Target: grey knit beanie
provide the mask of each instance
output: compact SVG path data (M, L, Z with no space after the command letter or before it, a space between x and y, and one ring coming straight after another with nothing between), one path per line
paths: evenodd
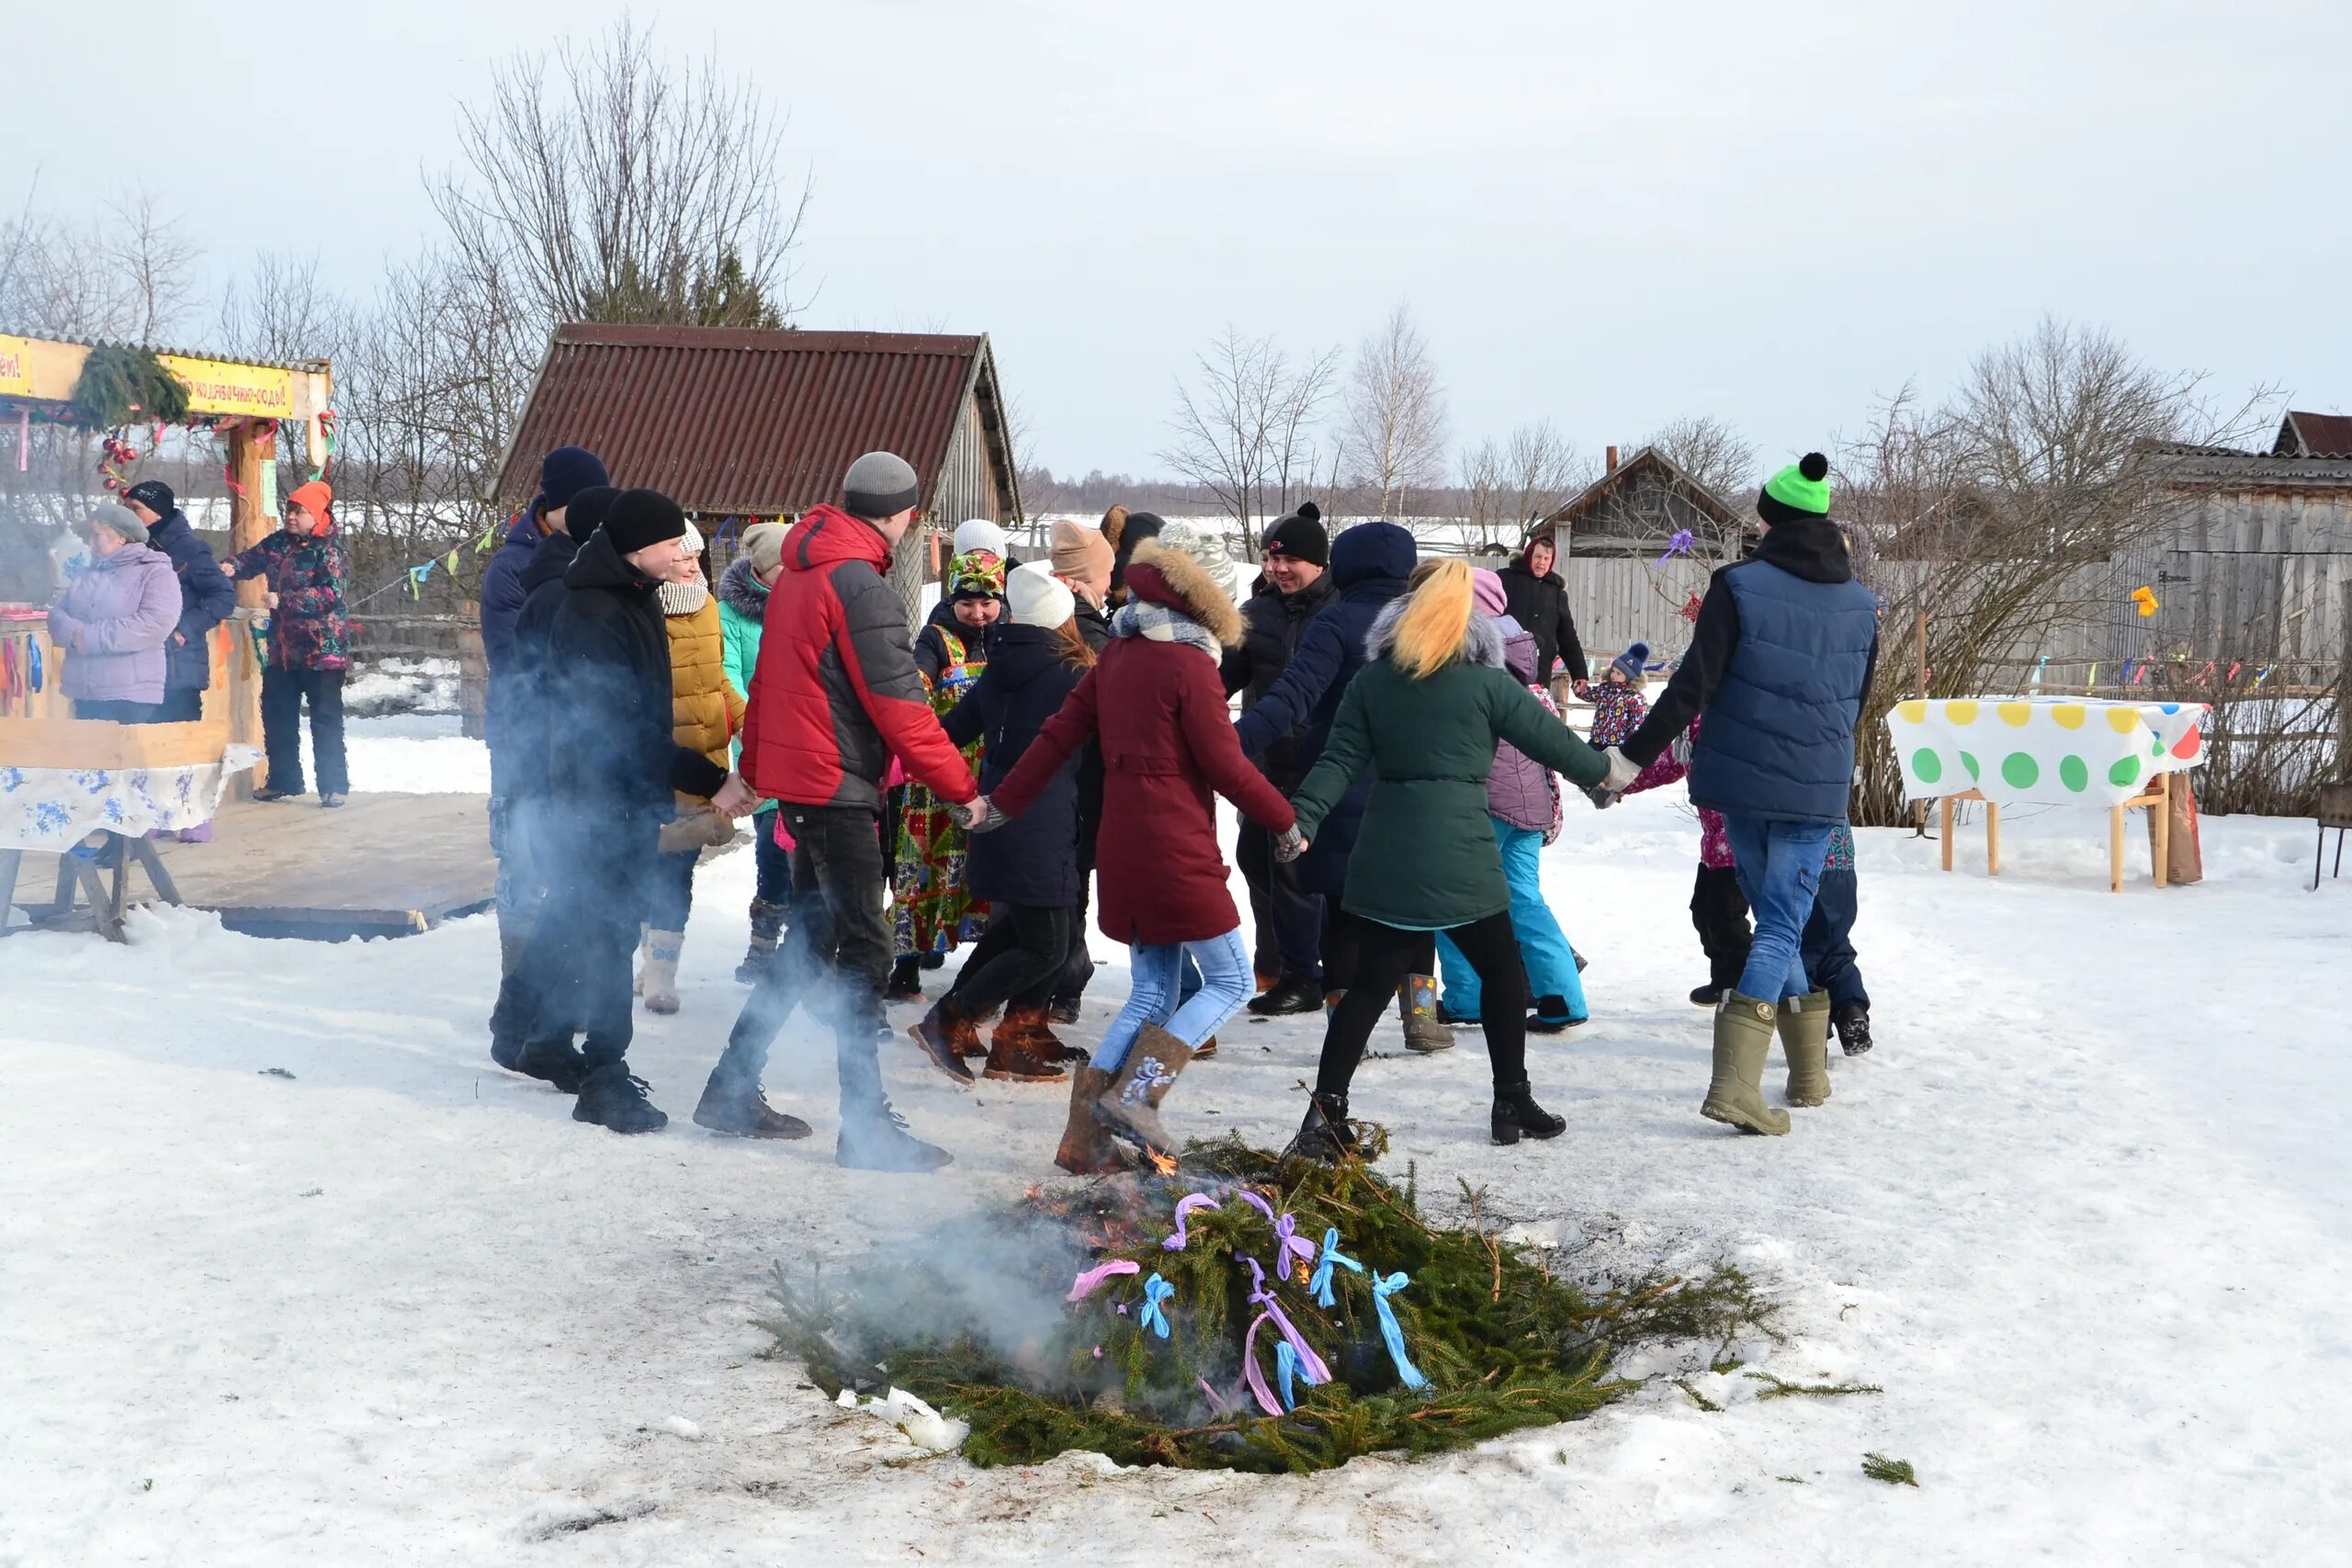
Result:
M1182 517L1166 522L1156 537L1160 547L1181 552L1196 561L1228 597L1234 594L1236 576L1234 563L1221 529Z
M850 467L844 481L844 509L854 516L875 521L889 518L916 505L921 494L920 479L911 466L902 458L889 452L873 452L861 457Z
M112 502L96 503L93 508L84 526L103 525L120 536L129 543L145 545L149 540L149 527L126 506Z

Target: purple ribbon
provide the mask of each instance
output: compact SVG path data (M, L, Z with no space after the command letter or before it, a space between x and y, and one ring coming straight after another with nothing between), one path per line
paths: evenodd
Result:
M1267 1322L1269 1314L1261 1313L1251 1324L1245 1339L1244 1360L1246 1384L1267 1416L1278 1416L1283 1413L1283 1408L1267 1385L1255 1359L1254 1344L1258 1330Z
M1204 1193L1196 1192L1179 1199L1174 1211L1175 1231L1161 1243L1167 1251L1182 1251L1189 1240L1186 1224L1189 1214L1199 1209L1217 1210L1221 1207L1216 1201Z
M1237 1194L1243 1200L1250 1203L1261 1211L1272 1225L1276 1220L1275 1212L1268 1201L1257 1193L1247 1189L1241 1189Z
M1692 547L1694 535L1689 530L1679 530L1671 536L1667 549L1653 565L1661 566L1668 559L1679 555L1687 555Z
M1316 1261L1317 1250L1314 1243L1295 1234L1295 1218L1288 1213L1283 1213L1275 1220L1275 1259L1274 1271L1278 1279L1286 1276L1289 1271L1291 1255L1295 1255L1301 1262L1310 1266Z
M1326 1364L1291 1322L1266 1283L1262 1268L1254 1258L1242 1258L1253 1275L1253 1289L1249 1298L1251 1303L1262 1306L1295 1349L1311 1382L1319 1384L1330 1381L1331 1373Z
M1107 1280L1114 1276L1136 1274L1141 1270L1138 1263L1125 1259L1114 1259L1080 1273L1075 1278L1073 1285L1066 1300L1072 1303L1082 1301Z

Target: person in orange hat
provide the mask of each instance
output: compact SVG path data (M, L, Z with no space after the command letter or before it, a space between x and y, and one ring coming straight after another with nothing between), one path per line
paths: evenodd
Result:
M220 564L238 581L266 575L272 615L261 694L268 777L254 798L272 802L306 794L300 743L301 707L308 699L321 806L341 807L349 791L344 733L343 688L350 660L351 633L342 592L349 572L349 558L332 523L332 489L314 479L297 488L285 498L281 529Z

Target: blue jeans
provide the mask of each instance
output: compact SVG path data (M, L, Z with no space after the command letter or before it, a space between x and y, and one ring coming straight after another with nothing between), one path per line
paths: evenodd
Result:
M1131 949L1131 990L1124 1009L1106 1032L1091 1065L1106 1072L1117 1072L1144 1026L1157 1023L1189 1047L1197 1047L1246 1005L1255 987L1249 949L1238 929L1203 942L1136 946ZM1201 984L1188 996L1184 995L1185 969L1196 964Z
M1509 912L1528 980L1530 998L1565 998L1569 1021L1585 1021L1589 1013L1569 943L1543 895L1540 873L1543 834L1491 818L1510 896ZM1444 1005L1451 1015L1466 1018L1479 1015L1482 993L1479 979L1453 939L1441 931L1436 940L1444 984Z
M1753 912L1755 928L1749 954L1737 987L1741 995L1773 1004L1811 992L1802 957L1802 937L1817 896L1833 827L1831 823L1791 822L1724 813L1725 828L1739 885Z

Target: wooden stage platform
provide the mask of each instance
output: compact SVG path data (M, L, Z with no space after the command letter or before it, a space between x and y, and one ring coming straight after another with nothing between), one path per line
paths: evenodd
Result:
M218 911L227 928L256 935L322 940L412 934L492 906L497 868L489 848L486 796L464 794L355 794L340 810L322 809L313 796L277 803L225 803L209 844L159 841L155 845L185 906ZM45 906L55 890L60 856L27 851L17 876L17 903ZM132 902L153 899L143 876L134 872Z

